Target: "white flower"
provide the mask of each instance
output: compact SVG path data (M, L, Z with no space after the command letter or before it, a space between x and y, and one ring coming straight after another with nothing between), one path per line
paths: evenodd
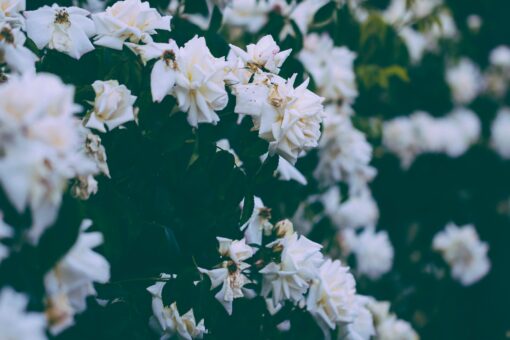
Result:
M55 4L51 7L45 6L33 11L29 11L25 12L27 34L34 42L39 49L46 47L65 53L76 59L80 59L81 56L95 49L89 39L95 34L95 29L93 21L88 18L89 12L83 9L76 7L61 7Z
M348 104L352 103L358 94L353 64L357 55L345 47L335 47L331 38L326 34L320 35L313 33L305 37L303 50L299 54L299 59L303 64L307 72L310 74L319 90L319 94L329 100L341 100Z
M92 15L97 31L97 36L94 43L97 45L120 50L126 40L133 43L137 43L142 42L147 43L152 42L151 35L155 34L157 29L162 30L170 31L170 16L161 16L156 9L150 7L149 3L137 0L116 1L111 7L106 8L105 12L96 13Z
M481 131L481 124L479 118L474 112L464 108L457 108L448 115L445 121L445 123L449 131L444 134L445 136L444 148L446 153L451 157L457 157L465 153L469 148L473 144L479 139Z
M366 297L367 296L356 295L356 300L357 304L356 311L356 315L354 321L346 325L344 333L339 331L339 339L352 340L370 340L376 334L374 324L374 320L371 311L367 307L368 303L370 302L370 298Z
M469 29L473 32L479 32L483 22L482 18L478 15L474 14L470 14L466 19L466 22Z
M162 295L163 289L166 284L164 281L160 281L149 287L147 289L152 296L152 307L153 315L150 321L150 325L161 335L161 339L169 339L176 336L180 339L190 340L193 339L202 339L204 334L207 333L204 324L204 320L201 320L197 325L194 314L192 309L181 316L178 310L175 302L168 306L164 306ZM161 278L164 280L168 280L172 277L167 274L161 274Z
M480 120L474 112L464 108L456 108L446 116L438 118L434 118L428 113L419 111L415 112L409 117L399 117L383 124L383 143L385 147L399 156L402 162L402 166L407 169L416 156L422 153L444 153L452 157L458 157L467 151L471 145L479 139L481 128Z
M419 151L419 147L417 139L415 135L415 128L412 121L407 117L398 117L383 123L383 137L382 142L385 148L394 153L399 157L403 168L408 168L414 160Z
M21 13L26 10L26 0L0 0L0 23L6 22L10 24L14 27L24 27L24 19Z
M244 61L235 53L233 49L230 49L226 59L225 71L226 71L225 79L225 83L229 85L234 85L231 89L235 94L235 85L240 84L248 84L251 77L252 73L246 66Z
M271 209L265 207L262 201L259 197L254 197L254 208L251 216L247 222L242 226L241 225L241 230L244 230L244 235L247 243L252 244L261 245L263 233L268 233L273 229L273 225L270 223L271 213Z
M281 252L280 261L272 262L266 265L260 272L264 276L261 294L265 297L269 297L270 293L274 305L276 306L285 300L289 300L297 304L304 302L305 297L304 295L308 289L312 280L317 277L318 269L323 262L323 256L320 251L322 246L310 240L303 236L298 237L295 232L293 235L276 241L268 245L276 254Z
M28 304L28 297L15 291L7 286L0 291L0 325L1 333L0 337L3 339L16 340L46 340L45 329L46 324L44 315L40 313L30 312L26 312L26 308Z
M459 104L469 104L479 93L481 89L481 76L480 71L476 65L470 60L466 58L462 58L458 63L458 64L447 69L446 78L447 82L450 87L454 101Z
M376 331L378 340L419 340L419 337L412 327L409 323L403 320L399 319L392 315L381 322L377 327Z
M99 81L92 83L96 97L94 103L94 107L90 114L85 126L89 128L94 128L102 132L106 132L105 125L111 130L127 122L135 119L133 105L137 97L132 95L130 90L124 85L120 85L117 80Z
M352 230L345 230L345 234L353 233L350 237L345 237L347 247L350 253L354 253L356 260L356 269L360 274L365 275L374 281L391 270L393 262L394 252L393 248L386 231L375 232L374 228L365 228L359 235L355 235Z
M3 221L3 216L1 212L0 213L0 241L5 238L9 238L13 236L14 232L12 228ZM9 248L4 245L0 243L0 263L6 258L8 257L9 253Z
M492 146L498 153L502 158L506 159L510 159L510 109L506 108L501 108L498 113L496 117L491 126L491 142Z
M267 22L267 16L271 8L267 0L230 0L223 13L225 24L245 28L251 33L257 33Z
M473 225L467 225L459 227L452 223L449 223L444 230L435 235L433 242L433 249L441 253L444 259L451 266L451 274L453 278L459 281L465 286L473 284L483 278L489 272L491 264L487 256L489 247L485 242L481 242Z
M307 298L307 310L312 314L319 324L323 324L332 329L336 329L336 324L340 322L347 323L353 322L355 318L357 306L356 296L355 281L348 267L343 266L339 260L332 261L328 259L320 266L317 277L313 280Z
M405 23L413 19L418 19L423 18L429 16L433 12L435 8L442 4L442 0L415 0L410 7L406 1L407 0L392 0L386 10L384 11L383 16L389 23Z
M295 75L286 81L281 77L274 75L261 75L254 83L236 86L235 93L237 98L234 112L251 115L255 126L258 130L261 138L270 142L269 149L270 156L276 152L292 164L296 162L297 158L301 152L306 151L317 146L320 135L320 125L322 121L323 109L322 103L323 99L307 89L308 80L296 88L294 88Z
M287 181L294 180L299 183L303 185L307 185L307 180L305 176L293 165L284 158L279 156L279 161L278 166L276 171L279 175L279 179L283 181Z
M212 55L207 46L204 38L196 36L189 41L179 50L177 64L179 69L174 90L181 111L188 113L188 121L191 126L197 127L199 123L210 123L215 124L220 120L216 112L225 108L228 102L228 97L225 87L225 62L223 58L216 58Z
M0 85L0 148L2 152L0 159L0 181L13 206L21 213L29 206L32 213L32 227L28 235L32 242L36 242L44 230L55 220L67 180L79 175L95 174L99 169L80 151L81 143L79 132L79 121L72 116L79 109L74 103L74 87L63 84L58 77L48 74L26 74L21 77L11 77L7 83Z
M166 95L171 94L176 81L177 74L179 66L178 61L178 57L179 49L174 40L169 40L169 43L157 43L151 42L145 45L139 45L130 43L126 43L135 53L139 54L144 65L150 60L154 59L158 59L153 66L151 73L151 90L153 101L157 102L161 102Z
M221 290L214 296L224 307L230 316L232 313L232 308L233 300L245 296L243 286L250 282L243 272L251 266L243 261L253 256L253 251L251 247L247 245L244 239L239 241L218 237L219 247L219 251L222 256L229 259L224 261L219 268L208 270L199 268L200 272L208 275L211 281L211 289L214 289L222 284Z
M35 73L35 63L38 59L34 53L24 46L26 38L19 28L13 28L8 24L4 22L3 26L0 22L0 63L6 63L10 69L18 73L23 73L28 72Z
M403 27L399 32L400 37L403 39L407 47L411 61L415 64L421 61L423 55L427 47L428 42L426 36L419 32L409 27Z
M98 168L105 176L110 177L110 173L108 168L106 152L104 147L101 143L101 138L97 135L91 133L87 130L85 134L85 138L83 146L84 150L83 150L85 154L95 162Z
M366 188L350 196L345 202L341 202L341 198L339 190L337 187L333 187L323 194L321 199L325 208L325 212L330 218L335 226L341 229L346 228L351 228L370 227L376 225L379 217L379 211L376 203L372 197L371 193Z
M274 40L271 35L266 35L259 40L256 44L249 44L246 51L243 50L233 45L230 45L231 48L241 60L245 63L246 67L254 70L261 69L265 69L276 74L278 74L284 62L291 53L291 49L286 50L281 52L279 47Z
M101 233L97 232L85 232L93 223L89 220L84 220L80 228L80 233L76 242L68 252L45 277L44 281L47 295L47 313L52 332L56 334L73 324L73 318L75 314L83 312L86 308L86 300L87 296L96 294L93 284L94 282L105 283L109 281L110 277L110 265L104 257L92 250L103 243L103 238Z
M302 33L305 34L308 32L308 28L310 24L311 24L316 13L319 9L329 2L329 0L305 0L297 4L290 15L290 19L294 21Z
M503 45L502 45L495 48L491 51L489 59L490 59L490 63L494 66L499 67L505 70L509 70L510 68L510 47Z
M314 172L314 175L324 187L340 181L347 182L350 186L357 187L363 186L376 175L376 170L369 165L372 158L372 146L368 143L364 134L355 128L352 124L349 116L338 113L337 107L333 105L326 106L326 116L324 120L324 128L321 140L319 146L319 162Z

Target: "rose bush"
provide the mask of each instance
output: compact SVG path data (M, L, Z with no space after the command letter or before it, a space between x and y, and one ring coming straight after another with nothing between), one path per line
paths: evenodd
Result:
M510 9L505 1L379 0L76 0L46 1L0 0L0 339L188 339L203 338L214 339L494 339L509 335L507 266L510 215L509 132L510 32L503 13Z

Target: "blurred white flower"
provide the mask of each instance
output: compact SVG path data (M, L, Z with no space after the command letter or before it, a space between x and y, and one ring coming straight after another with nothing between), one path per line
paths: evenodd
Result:
M135 119L133 104L135 103L137 97L132 95L130 90L124 85L120 85L117 80L101 81L97 80L92 85L96 95L94 103L94 107L89 116L85 126L89 128L93 128L106 133L105 125L111 130L127 122Z
M376 335L372 313L371 314L370 310L366 307L370 300L370 298L360 295L356 295L356 315L354 321L346 326L344 331L339 330L339 336L338 340L369 340Z
M420 19L428 16L439 6L442 4L442 0L416 0L409 6L406 0L392 0L387 8L383 13L383 17L391 24L402 24L407 23L412 20Z
M257 33L267 22L267 16L271 8L267 0L230 0L228 3L224 11L224 23L230 26L244 28L251 33Z
M251 115L255 126L261 138L270 142L269 149L269 155L277 153L294 165L301 152L306 151L317 146L320 135L320 125L322 121L323 109L322 103L323 99L307 89L308 81L306 81L296 88L294 86L296 75L287 80L275 75L259 75L253 84L235 86L236 104L234 111L239 114L246 114Z
M444 134L445 141L444 142L445 153L451 157L457 157L465 153L471 145L478 141L481 131L481 124L477 115L472 111L465 108L456 108L451 112L443 122L448 127Z
M441 253L445 261L450 265L452 277L460 282L463 286L468 286L475 283L481 279L489 272L491 265L487 255L489 248L486 242L481 242L473 225L467 225L460 227L452 223L448 223L444 230L435 235L433 241L433 249Z
M256 72L259 69L264 69L276 74L278 74L284 62L291 53L291 49L280 52L280 48L273 39L271 35L266 35L259 40L256 44L249 44L245 51L233 45L230 45L231 48L238 57L245 63L246 67Z
M451 157L458 157L465 153L471 145L478 141L481 131L481 124L479 119L474 112L462 107L458 107L444 117L436 118L425 112L417 111L410 115L410 117L399 117L384 123L383 128L383 145L389 150L396 154L401 160L403 168L408 168L417 155L424 153L444 153Z
M156 29L170 31L170 16L161 16L156 9L150 7L150 3L139 0L125 0L116 2L111 6L106 8L104 12L93 14L92 17L96 26L97 36L94 43L97 45L119 50L121 50L124 42L128 41L132 43L137 43L141 42L148 43L152 42L151 35L156 34Z
M13 28L24 27L25 20L21 13L26 10L26 0L0 0L0 23L6 23L10 24Z
M399 32L400 37L403 39L409 53L411 61L415 64L420 62L424 53L427 48L428 42L426 36L419 32L409 27L403 27Z
M42 313L30 312L25 312L29 301L27 296L16 292L9 287L5 287L0 292L0 326L2 339L17 340L43 340L47 339L45 332L46 321L44 316Z
M139 45L131 43L126 43L135 53L139 54L144 65L150 60L154 59L158 59L153 66L151 73L151 90L153 101L157 102L161 102L166 95L171 94L174 86L176 82L177 74L179 68L178 59L179 48L173 39L166 43L157 43L151 42L145 45Z
M26 20L26 28L28 37L33 40L36 45L40 50L46 47L65 53L76 59L80 59L83 55L95 49L89 39L95 34L95 29L94 22L88 18L90 13L83 9L76 7L61 7L55 4L50 7L44 6L36 10L25 12Z
M500 45L492 50L489 57L490 63L494 66L498 67L505 70L509 70L510 68L510 47L504 45Z
M211 281L211 290L221 285L222 287L215 297L224 307L230 316L232 313L232 308L233 300L245 296L243 286L250 282L243 272L251 266L243 261L249 258L253 255L253 251L251 247L247 245L244 239L240 240L232 240L225 238L217 237L219 244L219 251L222 257L229 259L221 263L220 268L209 270L199 268L200 272L208 275Z
M505 159L510 159L510 109L505 107L499 110L496 117L493 122L491 126L491 143L492 147L496 150L501 157Z
M304 0L297 4L290 14L289 18L293 20L296 24L300 30L302 34L307 34L309 26L312 22L317 11L322 7L330 1L328 0Z
M347 200L341 203L341 195L338 187L332 187L322 195L321 200L324 206L325 212L332 221L335 226L340 229L349 228L371 227L376 225L379 217L379 211L377 205L368 189L362 190L358 192L351 194Z
M328 259L319 268L317 277L312 280L307 298L307 310L311 313L322 328L329 327L331 330L336 328L337 323L350 323L354 321L356 316L357 307L355 281L348 267L343 266L339 260L332 261Z
M180 110L188 113L188 121L191 126L197 127L199 123L210 123L215 124L220 120L216 112L225 108L228 102L228 97L224 83L226 75L225 68L226 64L223 58L216 58L212 55L207 46L204 38L195 36L180 49L177 58L177 63L179 70L176 80L176 85L174 89Z
M477 65L467 58L462 58L457 64L448 68L446 72L446 80L451 90L454 101L458 104L468 104L477 97L481 90L482 79L480 71Z
M482 18L478 15L474 14L472 14L467 17L466 22L469 29L474 32L479 32L480 29L483 23L483 22Z
M377 327L376 331L378 340L419 340L419 336L408 322L400 319L398 319L394 316L390 316L382 321Z
M55 221L63 192L68 180L79 175L83 176L96 173L99 169L80 151L81 143L79 132L79 122L73 115L79 109L74 103L74 88L68 85L64 85L58 77L48 74L26 74L21 77L11 77L7 83L0 85L0 148L2 155L0 159L0 181L13 206L21 213L29 206L32 213L32 226L29 232L30 240L35 243L45 229Z
M264 275L261 294L265 297L271 297L273 305L277 306L281 302L285 300L290 300L296 304L303 303L305 298L304 294L306 293L312 280L317 277L318 270L324 260L321 251L322 246L310 240L303 236L299 236L295 233L292 235L276 241L267 245L276 254L280 254L279 261L269 263L259 272Z
M103 238L101 233L97 232L85 232L93 223L89 220L84 220L80 227L80 233L76 242L68 252L55 266L51 271L46 274L44 280L47 297L47 315L51 330L53 334L58 334L63 330L74 324L74 315L82 312L87 308L86 298L91 295L96 295L93 283L105 283L109 281L110 277L110 265L104 257L92 250L103 243Z
M164 306L162 295L164 286L166 285L166 281L160 281L147 288L148 292L152 295L152 307L153 315L150 320L150 324L154 330L158 332L161 336L161 339L169 339L176 336L180 339L188 340L197 339L202 339L203 335L207 333L203 320L197 323L192 309L181 316L177 308L176 302L174 302L169 306ZM167 280L171 278L171 276L167 274L161 274L161 280Z
M0 63L6 63L10 69L18 73L23 73L28 72L35 73L35 63L38 59L34 53L24 46L26 38L19 28L12 28L8 23L0 24Z
M348 253L354 254L356 261L356 269L361 275L365 275L373 280L379 279L383 275L390 271L393 263L394 251L386 231L375 232L374 228L365 228L358 236L350 229L343 231L343 235Z
M328 186L340 181L344 181L354 188L364 187L376 174L376 170L369 165L372 158L372 146L368 143L364 134L355 128L352 124L349 116L341 113L341 110L334 105L328 105L325 110L324 127L322 137L319 144L319 161L315 170L314 175L322 186Z
M356 57L356 54L345 47L335 47L330 36L326 34L320 35L313 33L305 37L303 50L299 54L299 59L303 64L306 70L312 77L318 89L320 95L329 100L340 100L350 105L354 101L358 94L353 64Z

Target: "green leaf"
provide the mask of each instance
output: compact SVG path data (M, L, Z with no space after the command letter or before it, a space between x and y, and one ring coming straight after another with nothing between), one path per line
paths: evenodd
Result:
M254 195L250 193L245 195L241 217L239 224L241 226L243 225L248 221L252 214L254 209Z
M276 170L278 166L279 160L279 156L277 155L271 155L273 156L268 156L258 171L255 178L255 183L258 184L264 183L268 181L274 177L274 173Z
M332 1L326 4L319 9L316 13L313 19L313 23L320 26L324 25L331 21L333 19L336 7L336 3Z
M223 17L222 13L218 7L219 6L214 6L208 30L210 32L217 32L220 28L222 24Z

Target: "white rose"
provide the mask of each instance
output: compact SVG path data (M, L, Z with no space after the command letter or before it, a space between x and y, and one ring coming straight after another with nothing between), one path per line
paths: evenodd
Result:
M43 340L47 339L45 332L46 322L44 314L26 311L29 302L29 298L23 294L15 292L11 287L5 287L0 292L0 327L2 334L2 338L16 340L24 340L28 339L33 340Z
M188 121L190 125L197 127L199 123L210 123L215 124L220 120L216 112L225 108L228 102L228 96L225 87L225 62L223 58L216 58L212 55L207 46L204 38L196 36L180 48L177 60L178 70L174 92L176 97L181 111L188 113Z
M24 46L26 38L19 28L12 28L9 24L5 23L0 25L0 63L6 63L10 69L18 73L23 73L28 72L35 73L35 62L39 59L34 53Z
M236 54L245 64L249 69L265 69L276 74L280 72L280 68L291 52L291 49L286 50L281 52L279 47L274 40L271 35L266 35L257 42L257 44L249 44L247 47L247 52L233 45L229 45Z
M287 81L277 75L259 75L254 83L236 86L235 93L237 99L234 111L239 114L246 114L251 115L255 126L258 130L261 138L270 142L269 149L270 156L277 153L294 165L301 152L306 151L317 146L320 135L320 126L323 114L322 98L307 89L308 80L296 88L294 88L295 75Z
M150 7L149 3L138 0L127 0L123 1L117 1L113 6L109 7L103 12L93 14L92 18L96 24L97 34L95 41L96 45L107 47L120 50L123 44L127 40L133 43L137 43L141 42L148 43L152 41L151 35L156 34L156 29L170 31L170 16L161 16L156 9Z
M51 7L45 6L33 11L29 11L25 12L27 34L34 42L39 49L46 47L65 53L76 59L80 59L81 56L95 49L89 39L95 34L95 29L93 21L88 18L89 12L83 9L76 7L61 7L55 4Z
M92 85L96 94L96 96L93 109L86 124L86 127L94 128L102 132L106 132L105 125L111 130L120 125L135 119L133 105L136 100L136 96L131 95L130 91L125 85L121 85L115 80L110 80L108 81L95 81Z

